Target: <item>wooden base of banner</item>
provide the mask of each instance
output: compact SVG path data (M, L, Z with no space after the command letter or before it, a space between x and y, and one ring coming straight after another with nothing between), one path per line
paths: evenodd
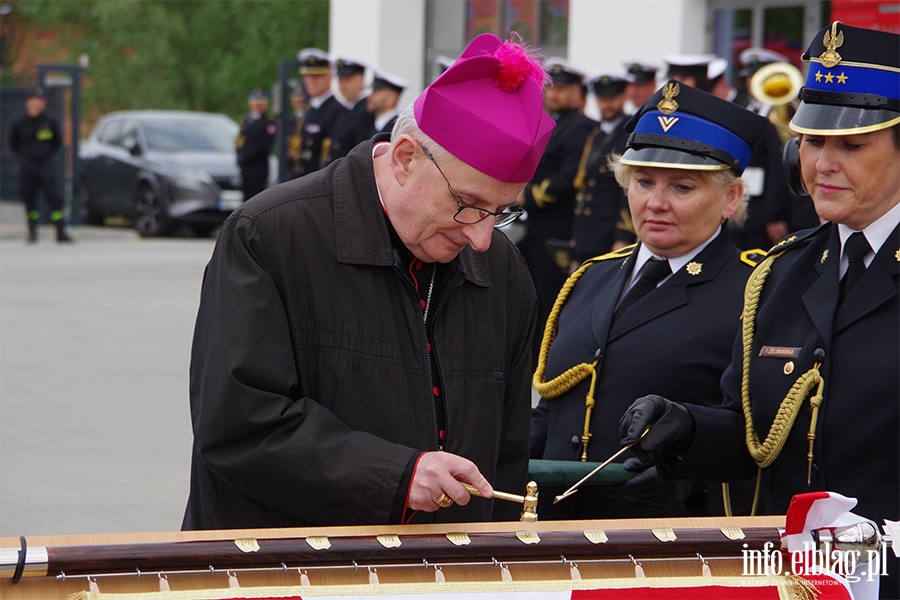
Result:
M237 545L250 554L254 540L292 539L339 538L377 537L385 545L384 556L369 562L350 556L334 558L335 564L298 564L286 561L281 567L241 568L211 565L207 572L192 566L188 574L170 566L165 569L142 568L143 572L103 573L22 578L17 584L0 578L0 595L4 600L65 599L74 594L99 589L103 594L148 593L161 591L218 590L225 594L230 586L239 585L242 591L264 587L293 587L308 582L307 590L325 593L319 589L338 586L363 586L367 594L386 592L392 584L412 584L425 590L445 582L506 582L514 589L527 590L536 588L528 582L568 581L577 588L579 580L620 580L629 582L640 576L659 579L711 577L726 580L741 577L745 567L739 540L728 540L722 528L768 529L777 550L778 529L784 526L784 516L759 517L562 521L390 526L347 527L57 536L27 537L28 547L56 548L135 544L155 545L218 540L248 540ZM508 533L516 535L529 552L528 558L507 561L471 560L471 546L461 544L454 558L444 553L438 561L432 556L420 556L417 561L392 562L389 539L410 540L415 536L444 536L449 533L466 534ZM680 530L709 530L710 536L729 542L728 556L687 556L683 548L667 559L667 549L677 547L666 536L678 535ZM553 539L560 532L575 533L581 541L579 558L562 557L556 545L541 556L543 540ZM641 545L634 549L603 541L603 537L614 539L621 532L653 531L655 546ZM0 547L6 552L20 547L18 538L1 538ZM598 549L595 557L584 551L584 536Z

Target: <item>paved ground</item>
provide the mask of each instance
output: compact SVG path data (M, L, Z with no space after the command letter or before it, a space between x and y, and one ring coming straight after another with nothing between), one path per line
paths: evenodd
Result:
M57 245L51 228L43 228L38 245L25 245L24 211L19 203L0 202L0 536L178 530L188 489L191 436L188 403L188 370L190 345L203 269L213 249L214 240L176 239L142 240L128 227L75 227L72 231L76 244Z

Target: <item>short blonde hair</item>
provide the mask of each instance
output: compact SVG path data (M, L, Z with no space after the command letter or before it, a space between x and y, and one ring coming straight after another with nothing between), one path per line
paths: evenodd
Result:
M737 181L741 184L743 192L738 207L728 221L728 228L739 228L745 223L749 215L748 207L749 195L747 187L741 177L735 175L732 170L728 169L714 171L682 169L698 179L712 184L718 187L724 203L727 189ZM621 154L613 153L608 156L607 162L608 166L613 173L617 181L627 196L630 181L632 176L640 167L635 165L628 165L621 162Z

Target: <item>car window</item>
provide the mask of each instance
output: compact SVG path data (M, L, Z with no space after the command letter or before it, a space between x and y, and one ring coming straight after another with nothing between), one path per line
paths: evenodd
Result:
M96 138L100 141L106 143L114 143L121 125L121 120L113 119L100 123L98 126L96 134Z
M146 121L144 125L144 131L149 149L168 152L189 151L233 151L235 147L235 142L238 132L238 126L234 122L227 119L189 118L178 118L170 120L155 119Z
M117 145L128 148L137 145L138 141L138 133L135 124L129 120L124 120L119 134L116 141L114 143Z

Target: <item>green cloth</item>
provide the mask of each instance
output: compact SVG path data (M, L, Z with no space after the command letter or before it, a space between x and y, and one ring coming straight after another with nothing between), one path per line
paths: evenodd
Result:
M549 484L572 485L602 463L596 462L564 461L556 460L539 460L531 459L529 463L529 479L535 481L539 486ZM623 464L613 462L595 474L582 485L601 484L609 485L622 483L632 478L636 473L625 470Z

